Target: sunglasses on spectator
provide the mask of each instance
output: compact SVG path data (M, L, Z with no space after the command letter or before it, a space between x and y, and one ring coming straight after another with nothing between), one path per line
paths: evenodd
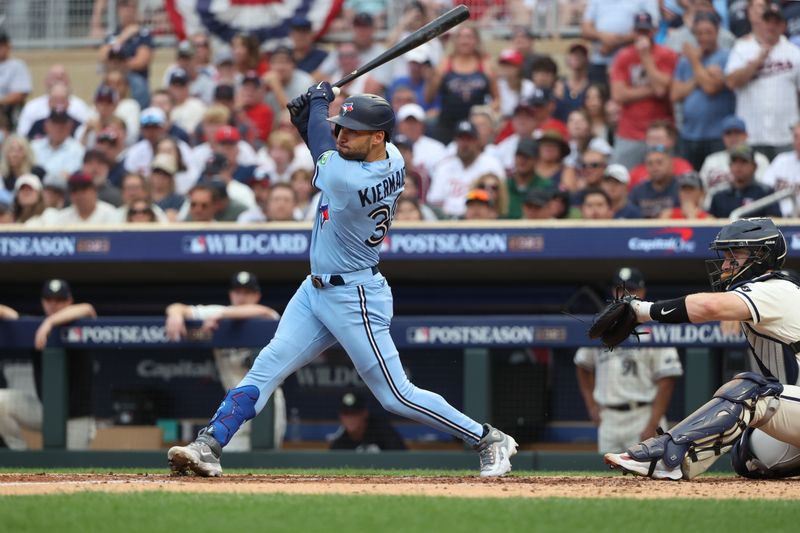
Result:
M148 208L132 209L134 208L130 209L129 210L129 214L133 215L146 214L153 214L153 213L152 209Z
M647 153L654 152L669 154L672 150L667 146L663 144L657 144L653 145L647 145Z

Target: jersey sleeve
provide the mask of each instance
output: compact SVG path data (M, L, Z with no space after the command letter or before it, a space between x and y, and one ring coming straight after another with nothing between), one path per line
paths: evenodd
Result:
M594 370L595 366L595 354L598 349L592 348L582 347L577 350L574 357L574 364L583 368L590 370Z
M676 348L658 348L654 349L652 362L653 366L653 380L655 381L667 377L678 377L683 375L683 370Z
M724 68L725 75L728 75L746 65L747 61L742 52L742 48L737 42L731 50Z
M218 315L228 308L222 305L196 305L190 307L191 311L191 319L196 320L204 320Z
M344 159L334 150L330 150L323 153L317 161L315 168L315 173L311 183L325 194L330 202L335 207L341 207L346 203L350 189L348 185L348 174L360 170L360 166L356 167L357 163L351 162Z
M782 319L785 313L782 309L792 296L797 297L798 286L786 280L771 279L767 281L747 283L735 289L731 292L743 300L751 312L751 324L767 323Z

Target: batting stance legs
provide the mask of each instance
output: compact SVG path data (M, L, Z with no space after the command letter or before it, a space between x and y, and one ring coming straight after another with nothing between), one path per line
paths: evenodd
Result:
M230 391L207 427L202 431L196 442L207 444L216 458L238 428L263 409L274 390L284 379L317 357L319 353L338 341L349 355L361 377L376 397L387 410L444 431L463 440L481 451L482 475L500 475L510 469L509 459L516 451L516 441L488 426L483 426L449 405L441 396L416 387L407 379L389 331L392 314L392 300L390 287L382 275L370 273L367 279L339 286L314 287L310 277L304 281L287 306L274 337L258 356L251 369L238 386ZM492 470L483 469L485 440L498 437L502 442L501 458L491 457L504 464L493 466ZM180 464L183 447L174 447L169 455L174 470L191 468L202 475L220 475L221 469L218 465L209 472L198 469L190 462Z

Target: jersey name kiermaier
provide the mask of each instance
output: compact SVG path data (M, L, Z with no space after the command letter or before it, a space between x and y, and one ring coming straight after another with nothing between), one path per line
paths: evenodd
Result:
M745 121L749 138L748 142L752 145L787 145L792 143L791 127L797 123L799 114L796 95L800 81L800 48L788 41L785 37L781 37L779 42L774 46L757 74L750 82L735 90L736 98L736 114ZM762 47L752 35L737 40L730 54L725 70L726 75L745 66L749 62L757 58Z
M404 185L405 168L403 157L392 143L386 143L387 159L372 162L349 160L342 158L337 151L331 150L322 154L317 161L313 184L322 191L317 209L317 215L312 234L310 257L312 274L342 274L371 268L378 265L380 246L388 232L395 212L396 203Z
M662 378L682 376L683 371L676 348L638 348L618 347L611 351L599 348L582 347L575 353L574 364L595 372L595 385L593 395L596 402L602 406L625 404L632 402L652 402L655 398L657 390L656 381Z
M800 341L800 286L784 279L770 278L768 274L734 289L732 292L742 299L750 309L752 320L742 321L742 327L753 356L767 369L770 374L785 384L800 384L798 378L798 356L788 345ZM762 365L755 364L758 370Z

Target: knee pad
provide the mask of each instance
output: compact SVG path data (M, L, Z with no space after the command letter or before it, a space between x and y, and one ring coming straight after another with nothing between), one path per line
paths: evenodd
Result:
M795 447L771 437L762 432L755 434L755 428L748 428L734 446L731 451L731 459L734 470L738 475L752 479L777 479L796 476L800 476L800 451Z
M255 406L259 396L259 389L253 385L249 385L229 390L227 394L205 431L206 435L210 434L224 447L244 422L255 417L256 413Z

